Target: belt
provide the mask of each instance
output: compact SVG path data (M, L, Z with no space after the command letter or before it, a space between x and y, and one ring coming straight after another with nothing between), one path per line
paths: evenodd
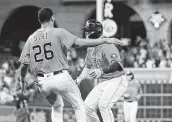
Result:
M129 102L135 102L133 101L126 101Z
M62 73L64 72L61 70L57 71L55 71L54 70L53 75L56 75ZM37 76L42 77L44 77L44 74L40 73L37 73Z

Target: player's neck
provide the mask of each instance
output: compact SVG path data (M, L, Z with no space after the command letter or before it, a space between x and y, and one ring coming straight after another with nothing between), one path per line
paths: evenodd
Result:
M54 28L52 27L54 26L49 23L45 23L41 24L41 29L48 28Z

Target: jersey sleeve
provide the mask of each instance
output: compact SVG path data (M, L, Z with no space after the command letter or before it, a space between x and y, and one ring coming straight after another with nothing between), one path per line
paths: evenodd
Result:
M121 60L120 56L119 51L115 45L111 44L104 44L103 51L103 57L104 55L110 65L113 61L116 61L121 63Z
M30 43L31 37L29 37L25 44L20 56L19 61L24 64L30 64Z
M72 46L75 42L77 38L77 37L64 29L61 28L61 34L59 35L62 43L68 50L70 50Z
M90 68L92 67L91 56L88 48L87 50L87 54L85 60L85 65Z

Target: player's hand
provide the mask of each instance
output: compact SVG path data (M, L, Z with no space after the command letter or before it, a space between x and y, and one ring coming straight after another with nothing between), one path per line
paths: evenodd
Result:
M123 95L124 99L129 99L129 94L127 93Z
M123 46L125 45L122 41L116 38L107 38L106 41L106 43L111 44L117 44Z
M93 70L89 73L89 77L93 79L98 78L103 74L103 71L100 69L95 69Z
M78 85L81 83L82 79L79 77L78 77L74 80L77 86Z

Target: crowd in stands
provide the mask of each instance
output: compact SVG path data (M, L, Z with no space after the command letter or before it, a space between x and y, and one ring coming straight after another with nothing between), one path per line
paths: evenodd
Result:
M143 68L165 68L172 67L172 55L169 54L172 54L172 46L170 42L166 40L163 39L158 41L151 45L149 41L149 40L141 38L142 37L138 36L137 37L135 41L135 44L126 46L124 47L120 47L118 46L120 53L121 57L124 67ZM84 58L85 54L83 54L83 52L86 53L86 49L83 50L85 51L78 51L74 49L73 49L71 53L68 54L68 60L72 63L70 63L71 65L70 70L74 70L72 72L75 70L80 71L84 66ZM78 52L80 53L77 53Z
M21 82L19 82L19 71L18 73L19 63L17 59L13 58L6 61L5 61L1 64L0 73L0 104L10 103L18 99L18 95L21 94ZM26 80L28 84L26 88L26 92L23 94L29 98L29 101L33 101L34 94L36 89L34 81L35 81L35 79L33 75L29 72L28 72L26 76Z
M161 68L172 67L172 55L170 55L172 52L172 46L170 42L166 40L163 39L155 42L155 43L151 45L149 40L143 39L142 38L138 36L135 42L136 43L135 46L128 46L125 48L121 50L121 57L123 61L124 65L124 67L146 68Z
M168 67L172 67L172 55L170 55L172 52L172 47L170 43L166 40L162 40L164 39L158 41L152 45L148 42L150 41L142 38L138 36L136 39L135 44L124 47L119 47L120 52L122 61L124 65L124 67L130 67L141 68L139 67L148 68L154 68L158 67L163 68ZM19 63L17 58L8 58L8 60L4 60L3 63L1 61L0 72L0 104L9 103L13 101L17 98L17 92L16 87L20 86L21 84L19 86L19 72L18 74ZM86 53L86 49L84 48L80 49L73 49L69 52L67 54L67 60L69 61L70 69L69 67L69 72L74 79L79 75L82 70L84 66L84 60ZM26 78L26 80L28 83L26 95L30 99L28 100L33 101L35 93L36 89L37 90L36 86L34 82L35 78L29 71Z

